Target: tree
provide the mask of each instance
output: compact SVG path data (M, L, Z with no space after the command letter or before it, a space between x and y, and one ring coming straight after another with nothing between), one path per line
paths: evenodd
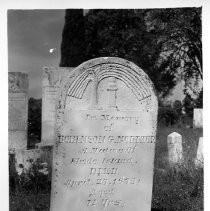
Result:
M104 56L114 56L123 58L133 62L145 71L153 82L158 93L161 98L167 96L175 85L176 83L174 73L166 70L164 67L168 63L162 63L161 65L157 65L161 47L158 41L156 34L148 32L145 22L145 15L146 10L142 10L126 9L122 10L112 9L99 9L95 10L90 10L82 19L82 12L79 10L66 10L65 24L63 32L61 50L61 59L60 66L76 66L89 59Z
M129 9L123 10L109 9L107 10L102 9L98 10L90 10L85 17L86 41L86 59L104 56L114 56L123 58L133 62L140 67L147 73L154 84L160 98L167 96L176 83L174 73L165 69L164 66L168 63L157 64L158 59L161 52L161 43L158 43L158 38L155 33L148 32L145 20L146 10L139 10Z
M182 106L183 108L181 101L180 100L176 100L175 102L174 100L173 107L174 111L176 112L179 117L181 117L182 113Z
M199 94L197 99L195 100L195 104L197 108L203 108L203 89L202 89Z
M142 68L148 75L153 82L158 93L159 99L163 98L170 94L173 88L179 80L184 79L186 87L191 88L195 93L195 86L203 76L202 71L202 53L201 30L201 8L172 8L168 9L144 9L140 10L134 9L99 9L89 10L87 14L83 18L77 18L82 13L77 10L67 10L61 50L62 55L61 66L69 66L74 59L78 59L74 66L86 60L102 56L117 56L131 61ZM76 51L80 57L74 57ZM81 46L81 51L76 49ZM72 42L75 38L78 42Z
M193 116L193 109L196 108L203 108L203 88L196 99L193 99L190 94L186 93L186 95L183 101L183 105L185 109L185 111L187 115L188 116L192 118Z
M202 42L201 37L202 33L201 28L201 8L170 8L168 9L162 9L148 10L147 15L147 20L150 24L149 26L154 32L158 34L159 42L162 43L162 53L160 54L159 63L164 63L168 61L168 64L165 68L171 69L171 71L176 71L180 78L184 80L186 88L185 91L189 93L189 91L193 92L195 95L199 95L199 89L197 89L198 85L202 81L203 77L202 52Z
M195 106L194 100L193 99L190 94L186 93L186 95L183 101L183 105L185 109L185 112L188 117L193 118L193 109Z
M60 66L63 67L75 67L77 66L85 60L85 36L84 21L83 10L81 9L67 9L66 12L65 19L65 23L62 35L61 52L61 57Z

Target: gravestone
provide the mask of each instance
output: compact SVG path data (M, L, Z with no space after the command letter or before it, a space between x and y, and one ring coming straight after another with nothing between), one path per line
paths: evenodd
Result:
M22 149L27 147L27 130L28 108L28 75L27 73L17 72L8 72L9 97L9 151L11 152L20 149Z
M204 162L203 153L203 137L200 137L199 140L197 151L196 160L195 158L195 163L196 167L203 167Z
M193 127L196 128L203 128L203 109L194 109L193 112Z
M101 210L114 211L151 211L151 206L154 160L154 155L156 136L157 106L157 100L152 83L146 74L138 67L129 61L118 58L107 57L90 60L75 68L61 87L56 112L56 142L54 146L53 169L51 200L51 211L79 211L83 210L90 211L97 211Z
M174 132L170 134L169 134L167 138L168 154L169 165L173 166L174 165L178 164L178 163L182 162L183 157L182 142L182 136L179 134L175 132Z
M64 68L60 67L56 68L52 67L44 67L43 70L42 91L42 132L41 143L37 146L53 145L55 141L55 132L54 134L55 126L55 108L56 100L59 88L60 88L61 83L70 72L73 68Z

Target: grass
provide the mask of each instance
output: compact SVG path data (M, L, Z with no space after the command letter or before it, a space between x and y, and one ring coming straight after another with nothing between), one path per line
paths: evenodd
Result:
M13 211L49 211L50 209L50 193L42 194L43 193L33 194L29 194L29 195L25 193L18 193L15 195L11 195L10 198L10 210Z
M203 169L196 169L194 165L194 160L196 156L197 149L199 138L203 136L202 129L183 128L173 127L161 127L163 128L158 128L157 133L156 151L155 158L154 179L153 184L153 190L152 207L160 210L169 211L199 211L203 210ZM174 167L170 167L167 161L167 137L171 132L176 132L182 135L183 151L184 160L182 164L178 166Z
M159 127L157 131L157 137L155 159L152 205L154 210L165 211L203 211L203 169L196 169L193 162L196 155L197 148L199 137L203 136L202 129L196 129L180 127ZM50 201L50 191L48 187L48 191L40 191L36 194L32 191L27 192L21 191L10 192L10 211L49 211ZM167 136L173 132L177 132L182 135L184 156L184 162L175 168L169 167L167 160Z

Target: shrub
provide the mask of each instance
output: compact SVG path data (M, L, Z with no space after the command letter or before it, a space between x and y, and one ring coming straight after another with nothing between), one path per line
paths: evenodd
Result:
M178 122L179 118L179 116L177 112L170 106L167 106L163 107L159 107L158 114L158 123L163 124L167 126L172 125Z
M41 163L39 159L38 158L35 162L33 159L28 160L31 164L29 168L27 169L21 164L20 163L18 167L15 161L14 156L10 156L9 171L9 184L10 194L23 193L35 193L44 192L49 193L51 184L48 175L49 173L47 163Z

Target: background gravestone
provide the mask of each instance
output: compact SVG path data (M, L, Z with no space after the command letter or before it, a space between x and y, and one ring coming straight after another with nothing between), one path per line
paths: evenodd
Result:
M169 134L167 138L168 154L169 165L172 166L178 164L179 164L183 161L183 157L182 140L182 136L176 132L172 132L174 133Z
M62 68L44 67L43 70L42 92L42 130L41 145L53 145L55 140L55 135L54 131L55 127L55 107L57 95L59 89L62 81L70 72L73 68Z
M193 127L196 128L203 128L203 109L194 109L193 112Z
M195 158L195 163L196 167L203 167L204 163L203 150L203 137L200 137L199 140L197 151L196 160Z
M51 211L79 211L83 210L92 211L106 210L111 211L151 211L151 205L155 142L156 138L157 100L150 80L144 72L138 67L132 63L122 59L116 58L98 58L86 62L74 69L60 89L60 97L58 101L56 115L56 142L54 147L52 189L51 196Z
M20 72L10 72L8 73L9 95L9 146L9 152L28 147L27 146L27 130L28 108L28 74Z

